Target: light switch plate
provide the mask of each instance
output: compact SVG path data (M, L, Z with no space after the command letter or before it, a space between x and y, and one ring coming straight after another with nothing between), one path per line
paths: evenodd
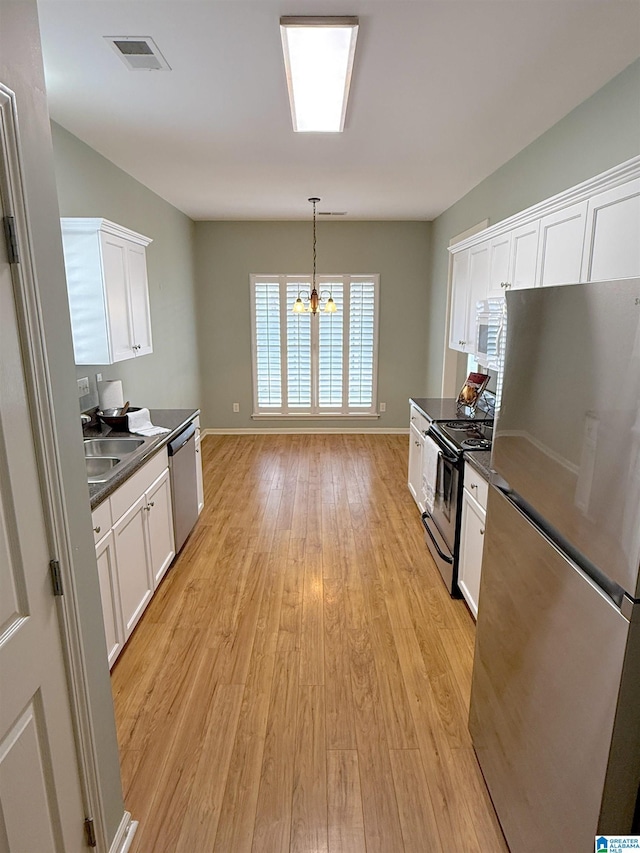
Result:
M88 377L77 379L78 396L81 397L88 395L90 391L89 386L89 381Z

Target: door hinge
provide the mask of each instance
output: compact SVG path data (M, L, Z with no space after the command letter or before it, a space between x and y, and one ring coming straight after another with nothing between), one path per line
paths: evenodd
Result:
M96 848L97 844L94 825L94 820L90 818L86 818L84 823L87 846Z
M16 232L15 221L14 217L10 216L5 216L3 219L3 224L7 248L8 260L9 264L19 264L19 255Z
M56 596L60 596L64 595L60 565L57 560L51 560L49 565L52 579L53 593Z

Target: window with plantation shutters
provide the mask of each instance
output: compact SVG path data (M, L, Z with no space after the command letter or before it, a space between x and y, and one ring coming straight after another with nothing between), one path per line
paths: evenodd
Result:
M336 305L336 312L326 313L321 309L316 315L293 313L292 307L300 292L311 292L310 276L263 276L251 275L251 288L254 401L254 415L312 416L375 415L376 407L378 304L379 276L317 276L316 287L321 294L330 293Z

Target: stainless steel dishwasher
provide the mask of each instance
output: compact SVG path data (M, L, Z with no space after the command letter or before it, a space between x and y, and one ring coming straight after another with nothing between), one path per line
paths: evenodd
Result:
M195 524L198 517L197 475L197 465L195 443L195 425L192 421L181 433L168 444L169 466L170 470L173 514L175 545L176 554L179 552Z

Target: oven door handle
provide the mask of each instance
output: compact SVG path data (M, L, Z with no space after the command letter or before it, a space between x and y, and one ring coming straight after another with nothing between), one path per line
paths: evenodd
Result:
M445 555L438 544L432 532L427 523L426 519L431 517L428 511L424 511L421 517L423 525L439 555L441 559L450 564L454 563L453 562L453 558L449 555Z
M451 455L445 451L441 442L434 432L429 430L424 433L425 437L428 437L438 446L438 450L441 457L450 464L455 465L459 459L455 456Z

